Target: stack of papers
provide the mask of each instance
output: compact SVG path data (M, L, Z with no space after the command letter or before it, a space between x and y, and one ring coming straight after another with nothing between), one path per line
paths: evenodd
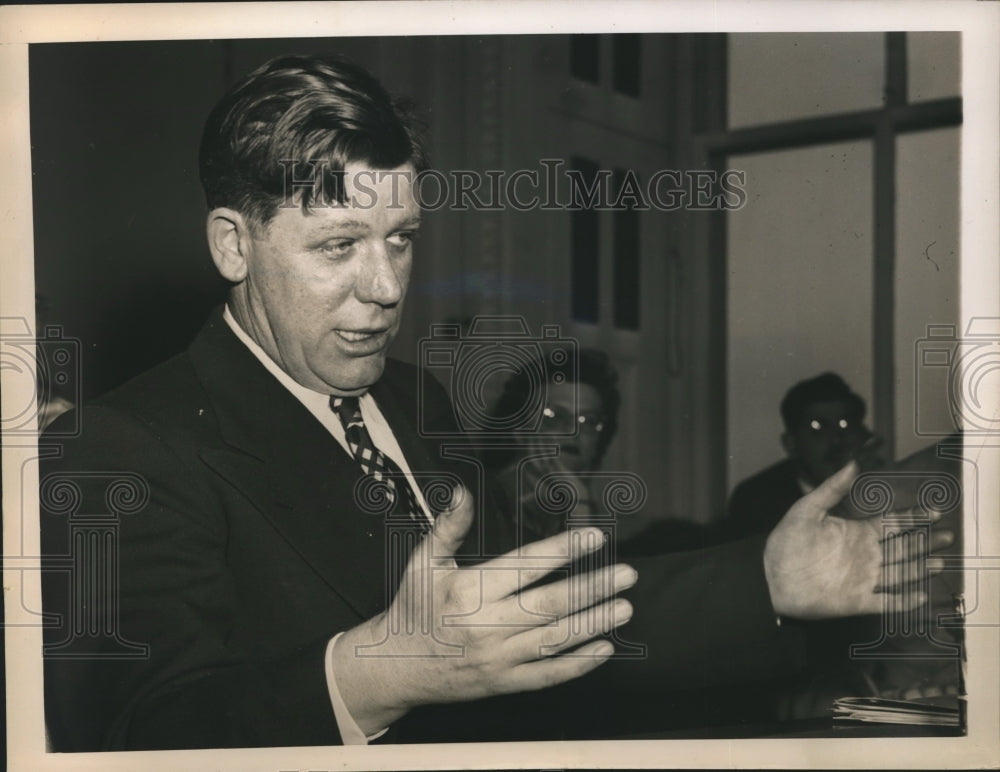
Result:
M852 722L957 727L961 725L959 698L954 696L911 700L894 700L872 697L837 698L832 706L835 723Z

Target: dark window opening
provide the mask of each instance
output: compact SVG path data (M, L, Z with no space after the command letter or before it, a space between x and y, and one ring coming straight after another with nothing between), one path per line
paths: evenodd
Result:
M641 69L641 37L637 34L620 34L613 37L613 87L615 91L634 97L638 97L640 93Z
M573 319L577 321L597 323L599 315L599 229L598 212L590 207L573 209L571 216L571 248L572 252L571 279L571 311ZM588 187L596 184L598 177L598 164L592 161L581 157L574 157L571 161L571 167L579 172L583 181Z
M570 39L570 69L572 77L593 83L598 83L600 79L600 60L599 51L601 38L597 35L573 35Z
M613 289L614 309L613 314L615 327L620 329L635 330L639 328L639 278L640 264L639 211L634 208L631 202L624 206L615 208L613 219ZM625 176L624 171L615 170L613 190L621 191Z

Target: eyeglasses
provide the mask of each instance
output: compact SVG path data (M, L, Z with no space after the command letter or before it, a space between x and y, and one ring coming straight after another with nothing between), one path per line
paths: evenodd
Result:
M580 431L587 431L599 433L605 429L607 422L607 418L603 413L589 412L577 414L558 407L552 407L546 406L542 412L542 422L541 428L545 430L571 433L578 427Z
M863 426L860 421L852 418L845 418L841 417L835 421L819 418L814 418L809 421L809 430L813 432L819 432L832 430L845 432L850 431L852 432L861 430Z

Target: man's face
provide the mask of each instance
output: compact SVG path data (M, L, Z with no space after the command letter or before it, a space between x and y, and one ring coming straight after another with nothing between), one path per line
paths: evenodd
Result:
M794 431L783 436L786 451L797 463L800 475L813 485L818 485L845 465L855 452L861 448L871 435L847 402L840 400L811 403L805 409L799 422Z
M316 203L306 215L299 206L279 209L266 231L251 234L246 279L234 290L233 312L251 337L297 382L316 391L348 395L362 393L382 376L387 351L398 330L411 269L413 239L419 227L420 211L412 194L413 168L408 165L392 171L374 171L354 163L345 168L345 205Z
M564 382L547 384L547 398L542 421L542 436L537 439L544 444L549 438L544 435L549 429L558 435L576 432L576 436L552 437L560 446L559 462L569 471L591 471L597 467L599 434L606 423L603 413L603 406L600 394L594 386L584 383Z

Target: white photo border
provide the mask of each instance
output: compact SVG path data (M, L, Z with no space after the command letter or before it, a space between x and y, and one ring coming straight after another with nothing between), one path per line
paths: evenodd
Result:
M498 3L431 2L323 3L251 3L46 6L0 7L0 174L3 181L2 316L35 318L28 76L28 43L44 42L443 34L499 34L573 32L642 32L958 30L962 33L963 112L961 170L962 328L974 317L1000 316L1000 236L998 232L1000 76L1000 4L968 2L696 2L656 3L651 1L609 2L538 2ZM23 625L21 603L40 609L39 571L18 556L39 555L36 446L4 447L4 588L6 603L7 740L10 769L185 769L252 770L534 768L732 768L736 767L855 768L967 768L1000 764L998 660L1000 629L993 627L967 629L969 667L968 730L967 737L779 740L645 741L257 749L96 754L52 754L45 751L42 693L41 628ZM1000 513L1000 448L984 443L979 456L979 511ZM1000 555L999 518L983 518L978 524L987 555ZM979 590L996 605L1000 571L982 571ZM4 412L33 398L6 384L3 391Z

